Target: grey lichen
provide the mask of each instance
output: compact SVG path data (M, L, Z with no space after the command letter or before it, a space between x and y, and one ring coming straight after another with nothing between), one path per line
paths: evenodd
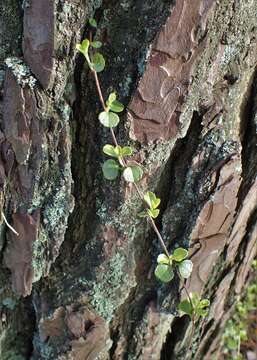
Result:
M110 261L107 265L108 271L99 274L99 278L94 284L91 293L92 298L91 303L97 313L104 317L107 321L111 321L112 318L115 311L123 302L124 297L123 294L127 292L133 284L132 279L126 274L125 269L126 259L124 255L118 252Z
M32 75L29 68L28 67L25 63L23 63L21 59L14 57L10 57L5 60L5 63L7 66L13 73L17 80L18 84L22 86L23 87L28 86L32 89L34 88L36 84L36 80Z
M48 241L48 236L44 228L40 226L38 237L34 243L33 244L32 265L33 271L34 273L33 282L35 282L39 281L44 274L47 268L46 247L47 249Z

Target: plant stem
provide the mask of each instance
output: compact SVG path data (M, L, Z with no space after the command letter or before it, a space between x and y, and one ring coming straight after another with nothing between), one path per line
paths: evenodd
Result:
M182 287L185 291L187 297L191 305L193 312L191 319L192 321L192 330L190 335L189 344L187 348L186 353L188 353L190 351L192 344L194 334L195 330L195 318L194 307L192 301L192 300L188 291L185 285L184 284L184 280L181 276L178 270L177 273L179 277L182 282Z
M98 75L96 71L92 70L91 70L93 73L97 90L101 104L105 112L106 110L107 112L107 107L106 107L101 87ZM167 248L161 235L152 217L149 216L148 219L152 227L155 232L162 247L166 255L169 257L169 253ZM137 192L140 199L144 202L145 202L144 197L137 185L138 184L133 183L134 186ZM112 127L110 129L113 141L116 147L117 145L118 147L118 142ZM124 158L122 157L121 156L121 160L125 167L126 166L126 162Z
M154 230L158 238L163 249L167 256L168 257L170 256L168 250L160 233L155 223L155 222L152 217L149 216L148 218L152 227Z
M107 108L105 104L101 88L98 76L96 71L95 70L91 70L93 73L95 81L96 87L98 92L99 98L101 102L102 108L103 106L104 111L107 111Z

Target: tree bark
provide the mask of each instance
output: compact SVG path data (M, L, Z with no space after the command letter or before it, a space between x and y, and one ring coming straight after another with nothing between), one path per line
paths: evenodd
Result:
M0 226L1 271L0 276L0 359L88 360L101 359L163 359L219 359L219 342L224 325L246 285L251 263L256 254L257 223L256 142L257 108L256 81L256 0L176 0L124 0L120 1L82 0L6 0L0 7L0 80L1 94L0 173L1 211L19 235L10 230L3 220ZM97 115L101 109L93 76L74 47L88 34L87 20L94 16L99 24L96 36L102 41L107 67L100 77L105 98L113 89L128 107L116 132L120 144L130 144L134 149L134 159L144 165L145 173L141 186L157 193L161 199L161 212L156 223L170 252L179 246L188 248L194 265L192 276L186 283L189 292L197 292L211 301L208 317L197 322L191 349L187 351L192 325L186 316L178 317L177 305L183 292L178 278L164 285L155 280L154 271L157 256L162 250L150 225L136 215L143 208L133 189L121 179L110 183L103 178L101 166L105 158L102 152L103 145L112 141L108 131L101 127Z

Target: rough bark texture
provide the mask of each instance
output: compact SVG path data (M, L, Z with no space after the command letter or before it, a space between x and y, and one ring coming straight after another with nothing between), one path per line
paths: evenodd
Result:
M142 207L131 187L120 180L111 183L104 180L101 173L101 165L104 160L101 147L111 140L109 133L99 125L97 117L100 107L92 77L83 60L75 51L75 45L87 30L86 23L89 17L96 16L99 23L98 37L103 41L107 68L100 76L105 95L115 88L128 107L117 133L120 143L130 143L135 149L135 158L145 165L146 173L141 185L158 193L162 200L158 226L170 251L178 246L189 247L194 265L193 275L187 282L188 289L211 299L209 317L197 324L192 350L186 358L211 360L217 356L222 329L246 283L251 262L256 253L257 223L257 188L256 127L257 123L256 60L256 0L176 0L124 0L120 1L82 0L5 0L0 6L0 83L1 89L0 176L1 208L20 236L15 235L2 223L0 230L1 271L0 276L0 359L88 360L101 359L184 359L191 328L188 319L176 317L176 309L181 293L178 279L167 285L161 285L153 275L154 264L161 249L151 228L135 215Z

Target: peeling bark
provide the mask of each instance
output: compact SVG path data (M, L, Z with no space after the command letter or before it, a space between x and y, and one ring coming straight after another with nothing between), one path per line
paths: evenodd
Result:
M10 359L20 356L25 359L67 360L112 359L211 359L218 350L223 327L233 308L237 295L241 295L247 283L250 264L256 253L257 220L256 147L257 98L256 87L256 0L229 0L218 2L207 0L188 1L158 0L154 1L128 0L116 2L98 1L26 0L22 8L19 0L8 0L0 9L0 84L2 96L0 100L0 191L4 200L1 206L8 220L19 233L18 237L2 223L0 229L1 272L0 279L0 359ZM199 321L194 335L192 353L185 355L192 325L185 317L178 318L176 308L182 293L178 279L167 285L160 285L153 273L156 258L161 249L151 228L136 216L142 206L131 188L121 180L110 183L104 180L101 173L101 165L104 159L101 149L104 144L111 141L108 134L99 124L96 115L100 108L93 80L81 57L75 53L75 45L87 30L86 21L95 15L99 23L98 37L104 44L103 51L107 61L107 70L100 75L105 96L115 88L124 103L128 104L128 113L123 115L117 134L122 145L128 142L135 148L135 159L141 162L147 171L141 185L158 193L162 200L158 226L170 251L179 246L189 247L194 265L193 276L186 282L190 291L198 291L212 302L207 319ZM16 14L15 20L9 21L11 14Z

